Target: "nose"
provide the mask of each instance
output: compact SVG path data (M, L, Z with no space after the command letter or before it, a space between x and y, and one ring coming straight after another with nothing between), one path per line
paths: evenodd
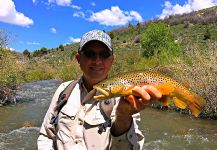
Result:
M102 57L101 59L98 53L96 56L95 54L95 56L92 60L97 64L103 63L102 62Z

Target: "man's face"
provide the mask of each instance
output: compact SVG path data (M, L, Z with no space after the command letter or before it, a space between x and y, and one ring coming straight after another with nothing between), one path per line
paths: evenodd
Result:
M106 78L109 71L112 65L114 58L113 54L112 53L103 43L97 41L93 41L89 43L88 43L79 54L76 55L77 60L80 65L80 67L83 72L84 79L90 84L93 85L101 81Z

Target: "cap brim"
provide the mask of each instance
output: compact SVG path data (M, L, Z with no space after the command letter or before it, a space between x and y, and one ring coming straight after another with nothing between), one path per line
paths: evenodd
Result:
M113 52L113 49L104 42L100 40L96 39L91 39L93 40L90 40L86 42L81 46L80 45L78 51L82 51L82 48L87 44L91 42L96 41L103 43L108 49L109 50L112 52Z

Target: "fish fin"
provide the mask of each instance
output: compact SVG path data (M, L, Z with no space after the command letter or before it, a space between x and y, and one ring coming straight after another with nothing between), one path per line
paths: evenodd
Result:
M107 97L104 95L98 95L93 97L95 101L96 100L103 100Z
M184 103L185 101L192 114L196 117L198 117L200 113L201 112L203 107L204 107L206 103L204 99L201 97L191 92L183 92L183 91L179 89L175 89L177 90L174 92L175 97L177 97L183 101L183 99L185 100Z
M123 88L121 93L124 95L131 95L132 93L132 91L135 86L136 85L132 85L126 88Z
M193 98L193 103L191 103L189 104L189 108L194 116L198 117L201 112L203 107L204 107L206 103L204 99L201 97L197 95L193 95L192 100Z
M161 84L154 86L160 91L162 95L169 95L173 92L174 92L175 89L173 85L169 84Z
M159 100L162 106L169 106L169 97L164 95L163 95L161 99Z
M176 106L182 109L184 109L188 106L187 105L184 101L177 98L178 97L173 97L173 101Z

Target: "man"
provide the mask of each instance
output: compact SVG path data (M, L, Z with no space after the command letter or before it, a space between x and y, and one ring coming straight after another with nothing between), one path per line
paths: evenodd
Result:
M114 59L113 49L109 35L102 31L98 30L92 30L83 35L80 42L80 46L76 55L77 62L78 62L83 73L82 77L78 80L69 97L67 102L60 111L58 115L58 121L57 125L54 129L51 124L52 113L60 94L70 82L66 82L60 85L54 95L50 106L45 117L40 131L40 135L38 139L38 149L43 150L41 149L76 150L99 150L114 149L121 150L142 149L144 141L144 137L138 127L137 123L140 119L139 112L143 110L150 101L161 98L161 94L157 89L152 86L147 85L142 87L136 87L132 90L136 95L140 95L140 97L131 95L124 97L114 98L101 102L93 103L91 100L86 102L83 101L85 96L92 90L94 85L106 78L111 67ZM110 127L108 121L111 117L111 125Z

